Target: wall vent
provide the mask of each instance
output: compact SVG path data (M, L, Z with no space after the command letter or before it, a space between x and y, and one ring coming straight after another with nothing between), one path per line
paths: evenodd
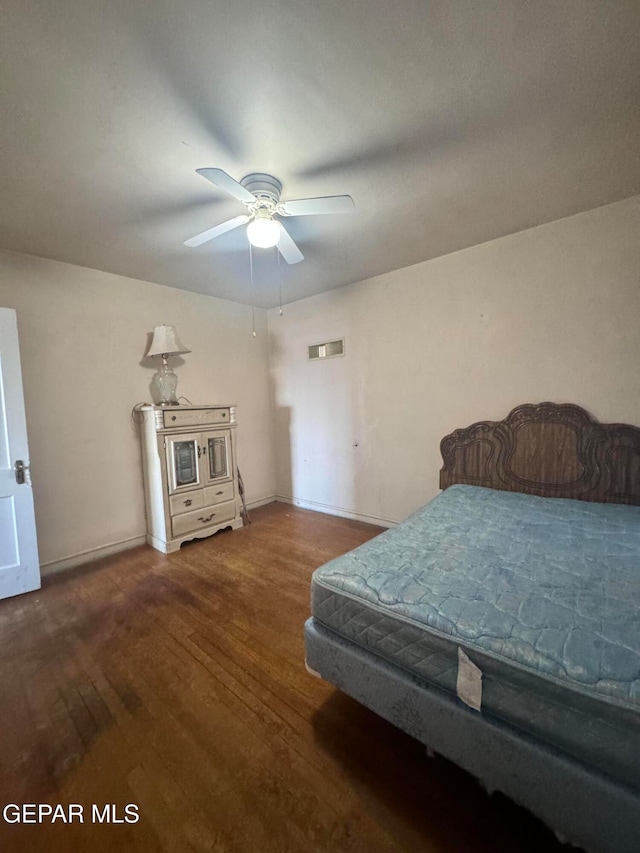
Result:
M321 343L308 346L308 356L309 360L314 360L330 358L344 355L344 339Z

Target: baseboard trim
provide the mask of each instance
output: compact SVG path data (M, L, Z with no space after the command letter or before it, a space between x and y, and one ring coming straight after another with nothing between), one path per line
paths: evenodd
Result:
M40 569L42 577L79 566L147 543L147 536L143 535L123 540L74 554L60 560L49 561L41 564ZM278 499L275 494L247 502L247 508L250 510L274 502ZM157 550L164 551L162 547Z
M40 569L42 577L79 566L147 543L147 537L143 535L122 540L74 554L60 560L49 561L41 564ZM381 517L368 515L339 507L277 494L273 494L247 502L249 510L278 501L290 504L298 507L380 526L389 527L395 526L399 522Z
M146 543L146 536L143 535L130 538L74 554L60 560L49 561L40 565L41 576L46 576L91 562Z
M378 526L388 527L387 528L395 526L400 522L379 516L368 515L344 508L313 501L305 500L293 497L278 494L275 499L279 502L287 503L302 508L363 522Z
M261 498L249 501L247 501L247 509L249 510L257 508L261 506L269 504L274 502L277 500L277 496L275 494L271 494L271 495Z

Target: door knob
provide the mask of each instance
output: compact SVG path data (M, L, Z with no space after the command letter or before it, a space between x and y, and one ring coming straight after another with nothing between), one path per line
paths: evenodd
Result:
M25 484L25 472L28 470L29 466L24 464L23 460L16 460L14 465L15 479L18 484Z

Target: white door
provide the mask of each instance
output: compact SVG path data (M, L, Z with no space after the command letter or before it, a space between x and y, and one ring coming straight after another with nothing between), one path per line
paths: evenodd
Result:
M29 468L29 456L17 330L16 313L13 309L0 308L0 599L40 588L40 577L33 498ZM22 463L24 473L19 472Z

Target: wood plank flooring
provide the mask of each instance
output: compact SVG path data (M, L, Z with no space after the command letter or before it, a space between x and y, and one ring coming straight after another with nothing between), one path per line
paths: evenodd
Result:
M169 557L145 546L45 581L41 591L0 602L0 809L7 803L82 804L84 823L9 824L0 817L0 851L213 851L220 853L315 851L374 853L381 851L551 851L562 848L542 825L503 798L487 796L472 778L441 758L428 759L422 746L304 669L303 624L309 612L309 580L314 568L381 532L376 527L274 503L253 512L251 526L188 544ZM117 823L92 823L92 805L114 804ZM123 822L125 804L136 804L141 819L136 823Z

